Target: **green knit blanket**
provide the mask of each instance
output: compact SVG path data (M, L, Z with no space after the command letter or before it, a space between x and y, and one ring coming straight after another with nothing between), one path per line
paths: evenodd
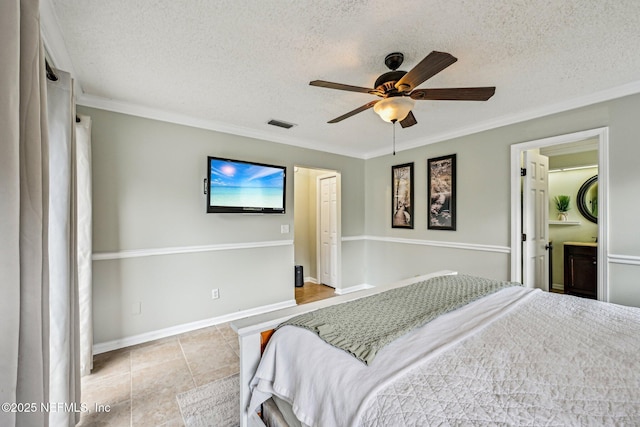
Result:
M316 333L326 342L351 354L359 360L368 365L373 361L378 351L388 344L412 330L425 324L439 316L501 289L512 286L522 286L518 283L501 281L465 275L449 275L436 277L410 285L351 301L320 309L289 319L278 326L292 325L308 329Z

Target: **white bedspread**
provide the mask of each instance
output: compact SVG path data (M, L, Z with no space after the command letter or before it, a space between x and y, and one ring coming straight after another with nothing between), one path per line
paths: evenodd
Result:
M365 426L488 425L623 426L640 425L640 310L577 298L539 292L529 301L496 321L489 327L460 343L449 351L416 366L410 373L383 384L368 402L359 424Z
M254 387L250 406L252 410L273 394L291 403L295 414L305 425L326 427L364 425L375 426L452 424L564 425L571 424L640 424L640 331L640 310L514 287L503 290L441 317L385 347L368 367L348 354L325 343L314 334L301 328L285 327L277 331L271 339L252 383Z
M514 287L496 293L436 319L425 326L397 340L381 350L371 365L367 366L349 354L327 344L315 334L307 330L291 326L284 327L275 332L266 348L252 383L253 391L249 407L252 411L273 394L292 404L295 415L306 425L329 427L354 425L357 411L361 403L382 383L391 379L432 353L441 351L503 314L507 310L529 295L529 289Z

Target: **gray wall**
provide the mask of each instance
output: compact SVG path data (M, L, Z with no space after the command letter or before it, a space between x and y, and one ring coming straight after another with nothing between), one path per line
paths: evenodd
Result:
M114 253L119 256L94 261L94 340L101 343L293 299L294 235L280 233L281 224L293 226L293 165L336 170L342 174L342 289L367 283L374 285L444 268L501 279L510 278L510 144L600 127L610 126L610 177L609 264L611 301L640 307L640 227L636 226L640 213L640 167L639 120L640 94L550 116L368 160L364 160L83 107L77 109L93 118L94 254ZM286 215L206 215L202 184L207 154L288 166ZM426 224L426 159L457 153L457 232L428 230ZM391 229L390 198L390 166L415 161L415 229ZM217 250L122 258L133 250L213 246ZM132 304L142 302L142 314L132 314ZM220 300L211 300L211 288L220 288ZM284 242L278 246L254 247L259 242ZM227 244L248 246L242 249L218 250Z
M634 95L586 107L401 152L394 157L390 155L368 160L365 167L366 219L366 234L381 237L376 241L367 241L367 282L373 284L444 268L504 279L510 278L509 257L499 250L493 253L494 247L501 248L510 246L510 145L517 143L601 127L609 125L609 198L609 274L610 301L640 307L640 282L632 277L640 277L640 227L636 224L640 214L640 168L638 168L640 123L637 119L637 113L640 109L640 95ZM426 222L426 159L452 153L457 153L457 231L442 231L428 230ZM392 229L390 225L390 169L392 165L415 161L415 230ZM448 244L462 248L439 248L437 244ZM411 239L411 242L397 243L398 239ZM473 249L466 249L465 242Z
M78 112L92 116L94 257L107 258L94 260L94 341L102 343L294 299L294 240L293 165L298 164L340 171L343 177L342 230L344 236L363 235L364 199L364 160L142 118L79 106ZM205 197L202 190L208 155L234 158L287 166L287 214L281 215L207 214ZM356 286L364 282L364 276L350 270L343 278L342 287ZM348 250L343 252L343 265L362 264L361 253ZM220 299L211 300L212 288L219 288ZM290 225L290 234L279 233L282 224ZM140 301L142 309L140 314L134 314L133 306ZM165 251L169 254L150 255L150 251ZM225 245L241 245L239 249L225 249ZM266 242L273 246L258 247Z
M476 136L429 145L387 156L368 160L366 166L366 220L367 234L388 239L412 239L412 244L382 241L368 242L367 263L367 282L373 285L442 269L448 269L500 279L508 278L509 264L508 247L510 243L509 217L510 213L509 186L509 147L498 139L489 137L478 140ZM455 153L457 157L457 231L427 230L427 159ZM391 165L414 162L414 229L391 229ZM466 249L436 246L441 244L470 247ZM496 247L503 251L494 252ZM489 246L486 250L477 250Z
M317 282L319 276L317 270L317 231L316 227L317 219L317 177L331 171L298 167L294 174L295 232L294 242L295 250L295 261L296 265L302 265L305 279ZM361 275L359 280L365 279Z
M315 263L313 260L315 256L315 231L313 234L311 228L312 221L311 214L315 212L314 206L310 204L314 200L312 196L309 192L309 169L297 168L294 174L294 205L295 209L294 222L294 256L295 264L303 266L303 273L305 277L311 276L315 274Z

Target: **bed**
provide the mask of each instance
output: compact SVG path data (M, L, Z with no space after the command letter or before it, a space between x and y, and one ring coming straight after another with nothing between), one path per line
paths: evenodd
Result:
M256 414L260 412L280 425L343 426L506 425L640 425L640 309L509 285L498 288L451 309L381 346L374 353L346 350L327 343L313 330L294 325L277 326L339 305L346 307L366 297L378 296L448 276L448 284L458 280L454 272L440 272L396 283L390 286L355 295L349 295L235 323L241 345L241 425L265 425Z

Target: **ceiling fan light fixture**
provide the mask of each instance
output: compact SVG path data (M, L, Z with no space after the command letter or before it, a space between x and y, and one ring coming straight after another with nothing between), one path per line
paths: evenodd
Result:
M406 118L414 106L415 102L414 100L408 97L398 96L393 97L389 97L379 101L373 106L374 110L384 121L388 122L401 121Z

